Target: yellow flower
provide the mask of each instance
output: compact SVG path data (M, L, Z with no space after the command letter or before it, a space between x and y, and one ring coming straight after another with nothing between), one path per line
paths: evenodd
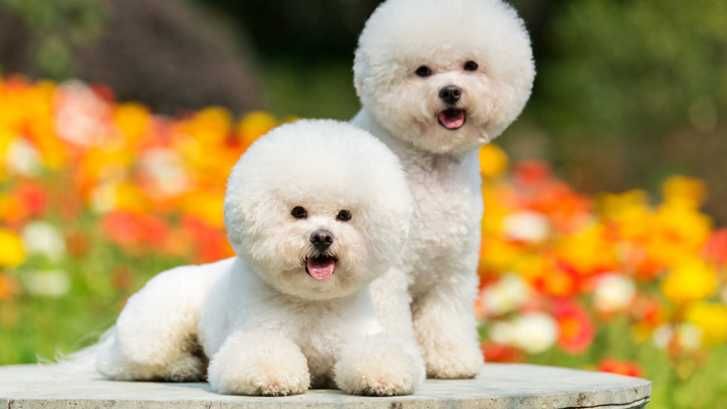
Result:
M243 146L246 147L252 144L261 136L268 132L278 124L274 116L264 111L255 111L247 114L241 119L238 125L238 136L240 139Z
M25 261L26 253L21 238L13 232L9 230L0 228L0 266L12 268L21 264Z
M195 217L213 227L222 228L224 223L223 216L224 193L220 192L201 191L193 193L186 197L182 205L184 212L189 215Z
M605 227L597 223L593 223L563 238L559 244L557 249L557 253L561 259L580 272L586 274L596 272L600 270L613 268L616 261L616 252L613 243L607 239Z
M706 196L706 190L704 182L698 179L682 176L674 176L667 179L662 186L662 191L665 202L682 204L691 207L698 207L703 203Z
M508 168L508 156L502 149L495 145L489 144L481 147L479 156L481 173L484 177L493 178L500 176Z
M670 271L662 283L661 287L663 293L669 300L680 304L698 301L710 296L716 291L718 283L717 272L705 262L697 258L690 258L683 260Z
M724 343L727 339L727 306L721 304L700 302L693 305L687 310L686 319L693 324L700 328L705 342L713 344Z
M113 114L113 120L124 139L125 145L129 146L133 146L143 137L151 122L151 116L148 110L143 105L129 103L120 105L116 108Z

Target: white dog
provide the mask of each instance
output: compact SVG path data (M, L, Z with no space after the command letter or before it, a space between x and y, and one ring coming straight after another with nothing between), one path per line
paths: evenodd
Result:
M476 267L478 259L482 210L478 156L478 148L500 134L519 115L530 95L535 73L529 36L522 21L511 7L501 0L387 0L372 14L361 35L354 65L355 85L363 107L352 123L376 135L398 155L404 167L416 205L413 225L403 264L373 284L375 302L385 326L407 338L413 330L426 363L428 376L436 378L468 378L476 375L483 364L472 307L477 285Z
M238 257L208 265L180 267L160 274L130 299L110 334L98 350L97 369L108 378L126 380L200 380L207 374L212 389L220 393L252 395L285 395L303 393L309 388L334 385L351 394L395 395L412 393L425 376L424 362L410 343L382 330L367 285L398 261L407 237L413 207L405 176L395 155L379 141L351 125L330 121L302 121L278 128L251 147L236 166L230 178L225 201L225 220L229 238Z

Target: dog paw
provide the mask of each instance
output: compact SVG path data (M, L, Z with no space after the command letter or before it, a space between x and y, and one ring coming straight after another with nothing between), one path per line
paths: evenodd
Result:
M310 385L310 377L306 359L296 345L286 340L274 338L267 339L240 339L228 341L216 355L209 366L209 382L213 391L223 394L258 396L285 396L305 393Z
M341 356L335 367L335 381L338 388L347 393L355 395L374 396L392 396L412 394L424 378L424 369L420 359L407 352L404 348L392 343L384 343L370 342L349 347Z
M427 378L440 379L469 379L474 378L478 375L482 368L483 362L483 358L481 350L478 345L471 345L453 342L441 339L438 342L430 344L425 347L423 352L426 365Z

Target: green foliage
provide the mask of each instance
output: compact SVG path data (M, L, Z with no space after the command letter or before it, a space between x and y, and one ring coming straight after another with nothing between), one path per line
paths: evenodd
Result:
M541 70L538 93L534 98L542 114L540 119L550 130L629 137L660 136L670 130L689 127L702 131L712 130L717 124L718 113L727 110L727 23L727 1L699 1L688 3L678 0L644 1L618 1L584 0L569 3L549 25L550 29L545 41L551 49L551 56L537 62Z
M68 78L73 72L74 64L73 47L82 46L99 34L103 23L103 11L101 2L94 0L69 0L57 1L35 0L0 0L0 8L5 8L20 17L28 28L34 42L33 61L38 68L42 76L55 79Z

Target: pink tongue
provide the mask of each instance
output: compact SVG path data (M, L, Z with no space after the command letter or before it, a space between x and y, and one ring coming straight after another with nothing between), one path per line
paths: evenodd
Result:
M438 118L440 122L445 128L450 129L457 129L463 126L465 121L465 114L463 111L459 111L456 115L447 115L446 111L444 111L439 113Z
M320 281L324 281L329 279L332 277L336 267L336 264L334 260L319 261L309 260L307 262L307 270L310 276L316 280Z

